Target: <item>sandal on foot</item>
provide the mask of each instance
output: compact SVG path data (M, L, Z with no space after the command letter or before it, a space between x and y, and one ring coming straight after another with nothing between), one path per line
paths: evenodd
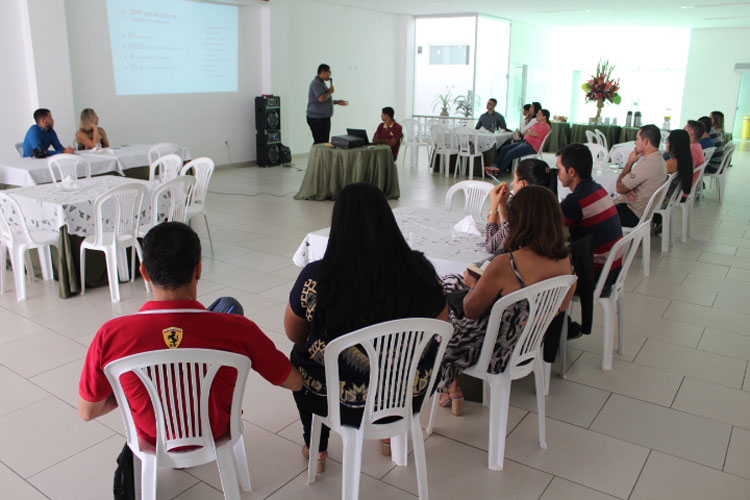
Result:
M451 406L451 413L455 416L460 416L463 414L464 404L464 397L462 391L451 391L442 394L439 401L439 405L443 407Z
M328 455L328 451L319 452L317 462L317 473L321 473L325 472L326 466L326 462ZM309 460L310 452L309 448L305 445L302 449L302 455Z

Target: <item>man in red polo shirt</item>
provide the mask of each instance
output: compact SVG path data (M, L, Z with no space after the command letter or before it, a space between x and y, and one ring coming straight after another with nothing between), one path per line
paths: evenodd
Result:
M385 144L390 145L392 150L394 161L397 159L401 141L403 136L402 127L394 119L394 109L391 107L383 107L381 117L382 122L378 127L374 135L372 144Z
M151 229L143 240L143 259L140 270L145 279L152 283L154 300L147 302L138 313L109 321L100 328L89 348L79 385L79 414L85 422L110 412L118 406L103 369L109 362L134 354L163 349L198 348L228 351L249 356L252 368L272 384L296 391L302 388L301 376L288 359L256 325L242 315L210 312L197 299L197 284L202 271L200 240L196 233L187 225L177 222L161 223ZM134 373L127 373L121 379L140 437L155 444L156 430L153 410L148 393ZM233 389L236 381L236 371L223 367L217 375L212 388L210 415L214 438L228 434Z

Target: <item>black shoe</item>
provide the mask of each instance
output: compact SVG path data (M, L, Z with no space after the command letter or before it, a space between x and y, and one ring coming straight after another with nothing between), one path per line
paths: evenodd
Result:
M569 320L568 323L568 331L567 336L568 340L572 340L581 337L583 333L581 329L581 325L576 322Z

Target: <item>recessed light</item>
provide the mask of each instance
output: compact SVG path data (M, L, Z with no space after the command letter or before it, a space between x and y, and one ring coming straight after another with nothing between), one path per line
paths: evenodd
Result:
M679 9L692 9L695 7L691 5L683 5L679 7L681 8Z

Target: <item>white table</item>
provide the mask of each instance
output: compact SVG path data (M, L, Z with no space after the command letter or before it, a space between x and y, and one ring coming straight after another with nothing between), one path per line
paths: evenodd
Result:
M443 276L450 274L462 274L470 263L480 262L489 258L493 255L486 252L484 245L485 237L453 232L453 226L466 216L459 212L446 212L441 210L401 207L393 210L397 222L411 248L422 251L434 266L438 275ZM300 267L322 258L327 246L330 227L307 234L293 258L293 262ZM484 230L484 222L477 224L480 230Z
M112 148L105 148L96 152L84 150L75 152L90 164L92 175L114 172L124 175L124 170L131 168L149 165L147 153L151 145L143 144L134 145ZM31 186L53 182L45 159L22 158L14 158L0 161L0 183L18 186ZM185 148L183 152L183 160L192 159L189 150Z
M18 186L34 186L38 184L51 183L52 179L49 171L47 159L38 159L27 157L25 158L17 158L6 160L0 160L0 183ZM90 163L92 175L95 175L113 172L123 173L119 167L115 159L108 157L92 158L84 157L84 159Z
M58 231L63 226L68 227L68 233L84 237L95 233L95 216L94 206L97 197L113 188L128 184L136 183L146 185L150 192L159 185L159 181L150 181L114 176L103 176L94 178L77 180L78 189L71 191L64 190L61 183L9 189L4 192L13 197L19 204L29 227L34 229ZM147 195L143 203L141 218L143 224L150 224L150 195ZM105 220L107 215L105 210Z
M593 180L599 184L613 197L617 196L616 186L618 178L622 170L620 166L614 165L600 168L595 167L592 173ZM563 186L558 177L558 183L557 187L558 199L561 201L571 193L570 189Z

